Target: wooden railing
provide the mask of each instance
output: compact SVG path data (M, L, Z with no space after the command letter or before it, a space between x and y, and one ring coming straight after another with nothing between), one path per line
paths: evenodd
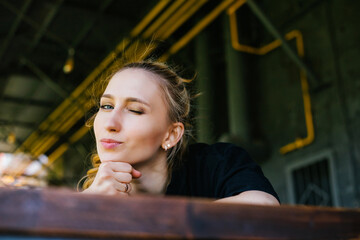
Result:
M315 207L297 206L283 206L277 207L215 203L209 200L161 197L117 197L83 194L61 189L24 190L0 188L0 238L7 238L18 239L38 237L53 238L104 238L127 239L285 239L360 239L360 209L348 209Z

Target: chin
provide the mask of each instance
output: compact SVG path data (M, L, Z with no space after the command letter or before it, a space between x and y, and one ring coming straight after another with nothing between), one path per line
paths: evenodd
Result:
M104 163L105 162L127 162L123 160L124 158L120 156L114 154L108 153L99 153L100 161Z

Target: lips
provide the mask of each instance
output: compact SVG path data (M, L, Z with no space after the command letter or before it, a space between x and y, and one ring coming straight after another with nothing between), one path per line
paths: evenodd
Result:
M101 139L100 142L102 146L106 149L113 149L121 145L122 143L122 142L111 139Z

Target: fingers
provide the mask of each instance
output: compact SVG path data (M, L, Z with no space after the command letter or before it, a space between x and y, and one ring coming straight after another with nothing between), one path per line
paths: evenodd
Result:
M119 162L105 162L100 164L100 169L101 167L105 168L109 168L113 170L115 172L124 172L131 173L133 169L131 165L129 163Z
M132 189L132 187L130 183L121 183L121 184L123 188L121 191L122 192L126 193L130 193Z
M132 180L132 175L130 173L120 172L114 172L113 175L115 180L119 181L117 182L126 183L130 183Z
M133 168L129 163L119 162L106 162L104 163L103 163L99 166L107 167L111 168L114 172L122 172L131 173L132 177L137 178L141 177L141 172Z
M130 183L122 183L115 180L114 183L114 187L118 192L127 193L127 194L131 192L132 188L132 187Z
M131 173L132 177L136 178L140 178L142 174L141 173L141 172L133 168Z
M87 192L99 193L103 194L116 195L128 195L132 191L131 182L133 178L137 178L141 176L140 172L132 168L131 164L120 162L107 162L100 164L99 168L93 183L89 188L92 188Z

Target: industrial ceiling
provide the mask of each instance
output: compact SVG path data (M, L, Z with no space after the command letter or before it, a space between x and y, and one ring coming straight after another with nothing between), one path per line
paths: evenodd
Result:
M0 152L25 152L36 158L43 154L49 156L50 162L58 158L74 143L83 137L90 130L85 125L85 120L92 108L90 89L101 74L114 64L114 59L122 58L125 54L143 53L145 48L152 49L136 58L145 58L153 55L164 61L175 54L194 38L202 30L230 6L244 1L229 0L219 1L193 0L117 0L90 0L86 1L76 0L0 0L0 76L1 80L0 91Z

